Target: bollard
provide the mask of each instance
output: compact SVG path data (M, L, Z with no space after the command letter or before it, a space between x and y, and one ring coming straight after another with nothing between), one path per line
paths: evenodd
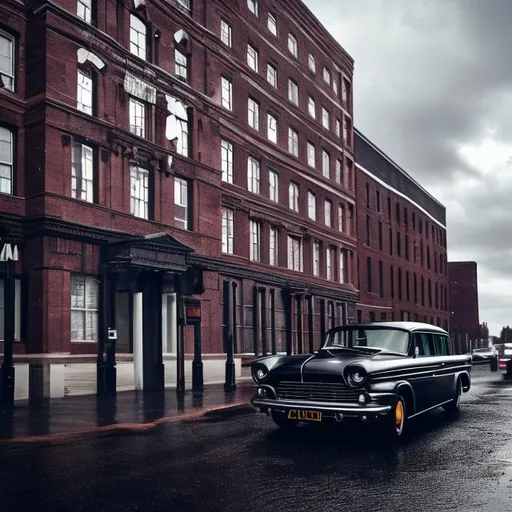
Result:
M490 359L490 370L491 372L495 372L498 371L498 357L497 355Z

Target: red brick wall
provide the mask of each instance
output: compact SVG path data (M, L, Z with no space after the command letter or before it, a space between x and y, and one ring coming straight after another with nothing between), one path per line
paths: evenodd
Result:
M480 337L479 319L478 281L477 276L477 262L448 262L449 289L449 307L452 314L452 327L468 333L472 337Z

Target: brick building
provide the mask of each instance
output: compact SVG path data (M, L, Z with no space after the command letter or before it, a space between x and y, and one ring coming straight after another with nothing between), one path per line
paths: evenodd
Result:
M395 320L425 321L449 329L447 252L446 247L446 217L445 208L402 169L362 134L355 129L356 175L358 214L358 267L360 295L357 310L358 320L368 321Z
M448 262L449 294L449 306L451 317L451 327L454 333L466 335L471 339L482 338L482 330L479 321L479 305L478 294L477 263L469 261Z
M180 297L192 294L201 301L202 349L206 381L223 380L226 341L233 338L239 372L241 354L313 351L329 324L354 318L356 297L355 175L353 150L352 87L353 62L300 1L243 0L239 2L174 0L58 0L54 2L5 0L0 18L0 222L5 240L15 240L21 252L16 268L15 330L18 397L25 397L28 384L52 396L96 392L96 367L117 362L117 389L175 386ZM186 378L190 377L193 329L185 326ZM118 330L115 344L107 337L108 326Z

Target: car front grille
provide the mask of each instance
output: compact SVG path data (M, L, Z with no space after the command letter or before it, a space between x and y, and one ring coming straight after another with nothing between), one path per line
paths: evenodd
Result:
M326 402L339 403L358 403L359 390L349 388L343 383L302 382L282 381L275 387L277 396L277 399L286 400L300 400Z

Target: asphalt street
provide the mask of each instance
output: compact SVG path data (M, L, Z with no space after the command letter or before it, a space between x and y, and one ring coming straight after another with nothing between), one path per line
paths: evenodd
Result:
M374 427L352 426L326 430L318 427L301 427L293 434L279 432L268 418L249 409L213 415L199 419L161 425L148 433L120 435L45 445L0 445L0 508L1 512L42 511L100 512L105 511L225 512L308 511L474 511L510 512L512 507L512 382L503 382L503 372L490 373L488 367L474 369L473 389L463 397L459 418L450 419L441 411L431 413L414 421L407 437L396 444L383 442Z

